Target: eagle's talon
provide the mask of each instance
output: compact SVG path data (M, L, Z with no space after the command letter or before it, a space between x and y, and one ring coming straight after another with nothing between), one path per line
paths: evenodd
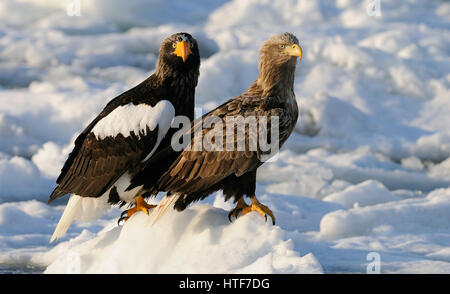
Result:
M119 225L117 226L121 226L123 225L122 221L123 222L127 220L127 216L128 210L126 210L122 212L119 219L118 220L117 224Z
M139 211L142 211L148 215L149 215L149 209L155 208L157 206L155 205L151 205L146 203L142 196L138 196L136 199L136 203L135 207L132 208L121 213L121 215L118 221L118 225L120 226L121 221L122 221L126 222L133 214Z
M251 196L253 197L250 197L252 203L251 206L246 207L242 212L243 216L244 215L252 211L255 211L265 217L265 221L267 222L267 215L269 215L272 219L272 224L275 225L275 216L274 216L272 211L266 206L262 204L257 200L256 196Z
M240 205L238 204L233 210L229 212L228 217L229 221L232 222L232 217L234 216L235 219L237 219L239 214L240 214L243 209L242 207L237 207Z
M232 223L232 217L233 215L236 219L237 218L239 214L245 215L246 214L252 211L255 211L264 216L266 223L267 221L267 215L268 215L272 218L272 222L274 226L275 224L275 218L272 211L266 206L260 203L255 196L251 196L250 199L252 203L251 205L247 205L244 200L243 197L239 199L237 204L235 208L228 213L228 218Z
M122 226L123 225L122 221L127 221L125 219L127 218L125 217L121 215L121 216L118 220L117 224L119 225L117 226Z
M235 208L229 212L228 217L229 221L232 222L232 217L233 215L235 219L237 219L239 214L246 208L249 207L245 202L242 196L238 201Z

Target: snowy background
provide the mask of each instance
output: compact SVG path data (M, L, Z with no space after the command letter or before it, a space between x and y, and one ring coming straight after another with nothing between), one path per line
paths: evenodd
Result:
M381 0L381 16L369 16L366 9L372 1L348 0L299 1L287 0L182 1L142 0L80 0L81 16L77 16L77 0L1 0L0 5L0 272L63 272L238 273L366 273L369 252L379 253L381 273L450 273L450 1ZM245 90L257 76L258 48L271 35L289 31L299 38L304 54L296 73L295 91L300 110L299 122L276 162L265 164L258 172L257 196L276 213L277 225L273 226L256 213L247 215L230 224L226 216L233 204L225 203L219 192L181 213L170 213L153 227L145 226L145 215L137 214L121 228L115 225L121 210L115 208L97 222L73 224L65 238L50 246L48 242L68 197L50 206L45 204L75 137L109 100L140 82L153 72L160 42L165 37L180 30L190 32L199 42L202 55L201 73L196 97L198 106L206 111Z

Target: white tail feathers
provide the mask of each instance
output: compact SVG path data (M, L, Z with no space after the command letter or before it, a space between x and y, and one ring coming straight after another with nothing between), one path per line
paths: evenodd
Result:
M107 197L94 198L82 197L73 194L71 195L67 205L60 219L50 240L50 243L65 235L72 222L76 220L87 221L100 217L110 206L107 202ZM180 198L181 194L173 194L169 196L165 195L156 208L150 213L148 223L155 224L168 210L168 209L173 207L176 201Z
M110 208L110 204L108 202L108 193L106 193L98 198L87 197L83 197L73 194L70 197L66 207L59 221L51 238L50 243L51 243L55 240L64 236L73 221L90 221L96 219L100 217Z
M180 198L181 194L173 194L171 195L165 195L160 202L157 207L153 210L149 216L148 220L148 224L154 225L167 211L168 209L173 207L176 201Z
M59 238L65 235L68 229L79 213L82 207L81 202L82 198L76 195L71 195L67 205L60 219L50 240L50 243Z

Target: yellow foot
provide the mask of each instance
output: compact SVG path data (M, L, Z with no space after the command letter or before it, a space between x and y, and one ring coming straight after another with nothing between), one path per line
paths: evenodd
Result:
M228 217L230 222L233 215L236 219L240 212L243 216L244 215L250 212L255 211L259 213L263 216L264 216L266 221L267 221L267 215L269 215L272 219L273 225L275 225L275 218L272 211L266 206L262 204L257 200L256 196L251 196L250 199L252 203L251 205L247 205L244 200L243 198L240 198L235 208L229 213Z
M151 205L146 203L142 196L138 196L135 201L136 205L132 208L123 212L120 217L118 221L119 226L122 221L126 221L135 213L139 211L142 211L148 215L150 215L149 214L148 210L156 207L156 205Z
M233 220L230 218L234 217L236 220L239 214L244 208L249 207L245 202L243 197L241 197L238 201L235 208L229 212L228 217L230 222Z

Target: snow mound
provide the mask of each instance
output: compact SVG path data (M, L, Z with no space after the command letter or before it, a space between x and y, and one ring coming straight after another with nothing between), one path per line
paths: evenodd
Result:
M245 273L322 273L322 267L311 253L301 257L293 248L293 242L285 238L283 229L264 222L263 218L256 214L249 214L229 224L226 211L206 205L198 205L179 213L173 210L152 227L148 222L148 217L142 213L136 214L121 227L116 227L91 240L73 247L49 265L45 273L64 273L70 269L84 273Z
M1 203L0 208L0 268L10 265L23 270L25 272L42 272L54 260L75 245L86 241L95 237L97 232L104 230L108 230L116 225L116 221L118 213L118 209L113 209L104 216L104 219L100 219L89 223L88 230L86 227L87 223L76 222L72 225L70 230L63 240L70 240L54 247L49 243L50 237L55 229L55 225L62 213L64 206L50 206L40 201L31 200L24 201Z
M340 192L333 193L323 199L325 201L333 202L338 203L342 205L346 208L359 207L367 206L392 201L400 200L400 198L396 196L391 192L387 190L385 186L379 182L371 180L369 180L360 184L346 188L344 191Z
M400 232L403 233L435 232L447 232L450 228L450 189L438 189L428 194L426 198L414 199L408 199L359 208L335 211L328 214L323 217L320 224L320 231L323 236L330 240L371 234Z
M22 157L16 156L10 157L0 152L0 202L26 200L32 198L43 200L45 200L54 183L52 179L43 178L35 164L29 160Z

